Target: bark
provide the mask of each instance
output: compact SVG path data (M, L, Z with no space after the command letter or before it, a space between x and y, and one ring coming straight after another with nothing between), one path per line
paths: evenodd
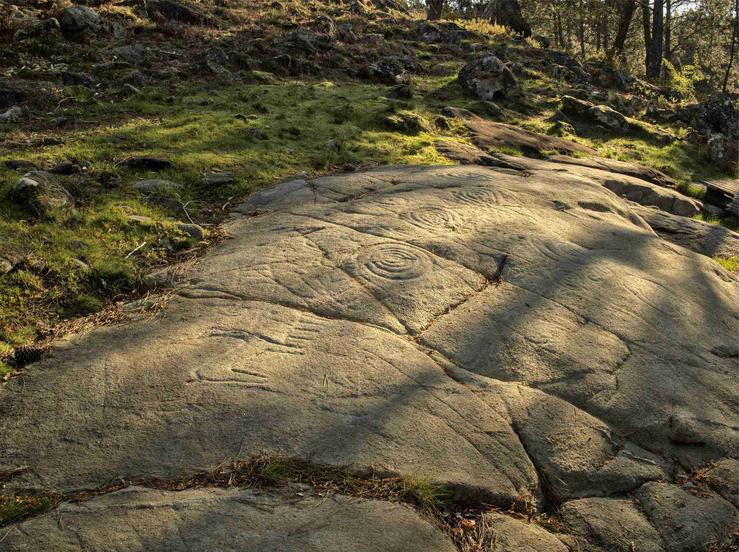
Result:
M647 68L647 78L655 79L660 76L662 66L663 48L664 24L664 0L654 0L652 19L651 48L651 63Z
M578 30L578 34L580 49L580 55L584 60L585 54L585 11L584 6L582 0L580 0L579 5L579 15Z
M610 53L611 58L623 56L625 43L628 33L636 8L636 0L619 0L619 19L615 38Z
M642 13L642 19L644 40L645 56L645 64L647 76L649 76L650 67L653 65L652 58L653 50L651 47L652 42L651 27L651 22L650 7L647 0L644 0L640 5Z
M428 20L437 20L441 18L443 10L445 4L445 0L427 0L427 9L428 7L427 16Z
M736 48L737 39L739 34L739 0L734 0L734 17L731 44L730 57L724 78L722 88L722 90L725 94L727 90L728 81L734 61Z
M664 52L663 57L672 63L672 49L671 45L672 23L672 0L666 0L665 7L664 39Z

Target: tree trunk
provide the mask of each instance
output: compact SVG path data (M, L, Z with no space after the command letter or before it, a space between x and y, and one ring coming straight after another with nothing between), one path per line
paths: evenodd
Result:
M619 20L615 38L610 53L611 58L623 56L625 43L631 22L636 9L636 0L619 0Z
M722 92L726 93L727 89L728 81L734 61L736 48L737 39L739 35L739 0L734 0L734 17L732 34L730 56L723 82L722 88Z
M578 22L577 29L577 34L580 41L580 57L585 59L585 6L583 6L582 0L580 0L579 5L580 18Z
M441 18L445 2L445 0L427 0L427 9L428 7L427 16L428 20L437 20Z
M663 50L664 24L664 0L654 0L652 20L651 53L651 65L647 67L647 77L653 79L658 78L661 74Z
M561 15L556 9L554 12L555 24L555 30L556 40L557 44L560 49L564 49L565 45Z
M650 7L647 0L644 0L641 4L643 30L645 55L645 65L647 76L649 76L650 69L653 64L652 60L653 50L651 46L652 45L651 24Z
M672 50L671 43L672 21L672 0L666 0L665 9L664 38L664 52L663 57L672 63Z

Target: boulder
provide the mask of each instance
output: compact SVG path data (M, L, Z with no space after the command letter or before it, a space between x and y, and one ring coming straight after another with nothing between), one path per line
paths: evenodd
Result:
M479 522L483 528L483 541L492 545L492 547L478 550L489 550L493 552L568 552L569 548L552 533L537 524L498 513L486 513Z
M688 552L713 549L720 550L731 541L732 536L737 528L737 512L731 504L719 496L709 492L694 495L675 485L664 482L651 482L644 485L636 495L645 514L661 535L666 549L672 552Z
M96 11L88 6L80 5L74 5L63 10L58 18L61 32L65 37L76 40L81 39L90 34L97 34L105 31L105 23Z
M317 53L321 44L321 36L307 28L302 27L286 32L283 38L284 45L287 49L307 55L313 55Z
M82 73L67 71L61 71L60 76L62 83L66 86L76 86L74 85L85 86L91 88L95 88L96 82L94 77L86 73Z
M617 552L666 552L662 545L661 536L641 511L635 501L630 499L584 498L565 502L559 509L559 515L568 533L578 537L580 541L585 543L585 550Z
M428 129L428 126L422 117L415 113L411 112L400 112L383 118L385 126L391 130L412 135L416 135Z
M510 69L495 55L488 53L464 66L459 73L458 78L463 89L469 93L483 100L493 101L502 98L512 99L520 97L522 90L516 78Z
M586 71L578 60L565 52L554 50L550 50L545 53L544 61L549 65L554 65L566 68L570 73L572 79L576 82L586 83L590 82L591 78L590 74Z
M364 73L370 78L378 80L387 84L406 84L410 82L410 74L416 67L415 62L406 57L396 56L386 56L370 64L365 68Z
M193 25L206 23L210 18L197 7L173 0L151 0L145 4L147 11L150 16L158 16L165 19Z
M18 122L23 119L24 114L24 109L18 106L13 106L0 114L0 123L14 123Z
M17 104L19 104L27 99L28 95L27 91L18 87L0 83L0 109L6 109L12 107Z
M685 247L703 255L728 257L739 256L739 234L719 224L711 224L683 216L676 215L659 209L641 206L634 206L631 208L651 226L658 235L667 241Z
M336 24L332 18L326 15L321 15L313 22L313 26L317 32L328 37L332 39L339 36L339 31Z
M732 139L722 134L713 134L708 139L706 143L706 150L708 158L719 167L727 171L731 171L736 170L739 165L739 139Z
M209 172L203 174L203 183L207 186L219 186L233 183L236 179L234 173L230 172L222 171L216 172Z
M10 199L24 209L44 218L51 216L55 210L70 206L74 200L71 195L57 180L52 173L42 171L31 171L22 176L15 184L10 191Z
M575 142L561 138L539 134L514 125L490 121L477 116L466 110L451 107L447 107L441 112L446 116L462 118L468 130L470 139L473 144L484 151L488 151L492 149L509 148L519 149L526 155L541 157L547 152L556 152L568 155L578 154L594 154L593 150Z
M453 22L437 22L423 21L416 27L416 32L420 39L427 43L431 43L453 45L460 45L463 39L470 38L475 35Z
M26 521L3 533L2 551L13 552L32 550L66 552L80 551L175 552L213 551L226 552L295 551L356 552L394 551L415 552L455 552L456 548L445 534L407 506L378 500L369 500L346 496L305 496L305 492L265 491L234 488L228 489L211 488L191 489L175 492L134 486L84 502L66 502L53 512Z
M700 473L700 479L706 483L722 497L733 504L735 508L739 508L739 460L732 458L725 458L714 463Z
M562 97L562 112L566 114L589 122L593 124L599 125L620 133L626 133L632 128L628 121L622 114L606 105L596 105L590 102L566 95Z
M716 134L720 134L732 139L739 139L739 110L734 99L726 94L718 93L710 97L704 102L688 105L677 111L677 117L682 121L688 124L700 134L706 137Z

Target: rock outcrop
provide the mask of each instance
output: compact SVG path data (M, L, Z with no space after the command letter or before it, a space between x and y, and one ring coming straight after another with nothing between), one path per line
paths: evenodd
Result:
M614 173L588 167L498 156L510 168L458 167L389 167L348 175L290 181L251 195L225 230L231 236L188 272L161 316L73 336L0 390L0 471L12 474L4 488L61 491L101 487L113 480L181 479L233 457L275 453L319 465L375 468L444 485L460 500L510 507L523 501L535 509L548 503L561 504L569 534L510 528L510 520L489 520L513 547L538 542L557 551L559 542L621 543L605 520L613 511L632 535L659 550L696 550L697 542L722 542L735 520L733 506L715 493L695 498L673 481L673 474L730 458L739 443L733 422L736 387L734 383L737 280L708 258L660 239L626 202L604 186ZM183 531L205 522L226 508L245 510L218 534L228 542L253 542L249 527L277 523L237 492L210 489L177 496L139 490L100 498L28 521L6 538L0 550L28 549L45 542L64 542L73 519L103 543L121 514L128 519L118 536L134 550L144 534L175 549ZM423 550L448 550L449 543L404 508L363 501L352 507L340 499L335 517L276 500L271 508L292 520L274 538L299 538L289 529L324 518L327 535L345 525L354 536L373 524L342 521L360 515L388 521L379 549L402 549L410 534ZM641 510L626 508L623 496L634 492ZM139 508L141 502L165 507Z
M483 100L491 101L502 98L516 98L520 96L522 91L517 79L508 66L493 54L485 54L485 55L467 64L460 70L458 78L462 88L471 94Z

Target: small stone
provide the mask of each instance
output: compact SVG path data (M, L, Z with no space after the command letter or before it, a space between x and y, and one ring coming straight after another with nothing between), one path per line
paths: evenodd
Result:
M326 143L325 145L328 150L337 153L341 150L339 143L334 139L329 139Z
M204 240L206 233L205 229L200 226L196 224L190 223L180 223L177 225L179 230L193 238L199 241Z
M268 137L264 130L258 127L250 127L247 131L247 135L251 138L257 140L267 140Z
M65 207L72 203L72 197L66 189L58 183L51 173L43 171L31 171L19 179L11 190L10 198L24 208L34 212L39 216L46 217L50 215L53 210Z
M203 181L205 185L212 186L218 186L228 184L235 182L235 178L233 173L229 172L212 172L203 174Z
M179 184L168 180L160 179L148 179L146 180L142 180L135 184L135 187L138 192L148 195L170 195L173 193L179 192L183 187Z
M76 258L72 258L71 261L72 264L79 269L86 271L90 269L90 267L88 264L81 260Z
M65 86L83 86L91 88L95 87L96 83L95 78L88 74L66 71L62 71L60 74L62 82Z
M26 160L18 159L11 159L4 161L4 166L9 169L14 170L20 169L28 171L35 169L37 167L31 162Z
M14 267L14 266L8 259L4 258L0 258L0 276L4 275L10 272Z
M14 106L2 113L0 113L0 123L14 123L19 121L22 119L24 112L22 108L18 106Z
M150 217L143 215L127 215L126 217L128 221L138 224L143 225L151 225L155 224L155 220Z
M144 170L161 171L174 168L174 163L169 160L160 158L144 156L133 157L122 160L116 165L136 170Z
M82 170L80 166L68 160L64 160L57 164L48 171L54 174L65 175L69 175L78 173Z
M389 129L400 132L413 135L418 134L428 128L424 120L418 114L407 112L401 112L396 114L388 116L384 119L384 123Z

